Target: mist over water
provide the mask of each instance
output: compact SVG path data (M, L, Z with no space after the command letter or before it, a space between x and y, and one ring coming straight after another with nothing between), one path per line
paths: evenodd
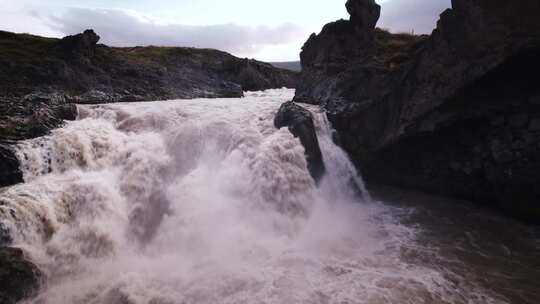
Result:
M23 248L47 276L40 295L28 303L127 304L219 303L512 303L508 298L477 282L469 280L451 266L424 263L416 254L434 253L420 224L410 221L414 208L372 200L360 177L342 150L332 142L332 130L324 114L315 107L306 106L313 114L328 173L317 188L308 172L303 147L286 129L276 130L272 121L281 103L294 97L293 90L271 90L263 92L248 93L243 99L184 100L144 103L79 106L79 119L45 137L27 141L19 145L18 156L23 165L25 184L0 190L0 222L10 233L15 245Z

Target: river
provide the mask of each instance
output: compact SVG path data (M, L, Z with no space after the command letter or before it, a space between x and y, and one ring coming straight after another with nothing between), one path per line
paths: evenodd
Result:
M368 194L361 177L343 151L333 143L331 125L316 107L308 106L314 116L327 173L317 187L308 172L303 148L287 129L276 130L272 120L281 103L292 98L294 91L282 89L248 93L244 99L204 99L98 105L80 105L78 119L44 137L19 143L17 152L23 168L25 183L0 190L0 223L16 246L22 248L47 277L41 292L27 303L64 304L291 303L540 303L540 234L538 230L461 202L379 186Z

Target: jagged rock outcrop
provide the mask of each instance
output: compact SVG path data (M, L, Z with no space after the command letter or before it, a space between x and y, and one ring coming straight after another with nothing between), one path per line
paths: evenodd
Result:
M81 60L88 59L94 57L96 51L96 47L101 37L92 30L87 30L83 32L83 33L71 36L68 36L62 39L58 43L58 47L64 55L66 57L69 59L77 59Z
M540 191L536 186L540 181L540 133L537 129L540 117L540 90L535 80L540 64L540 2L533 0L523 0L510 3L502 0L453 0L451 8L442 13L436 28L431 36L416 36L405 34L393 34L374 28L374 22L366 22L364 27L355 26L359 19L372 20L369 16L375 17L370 0L351 0L346 3L350 13L354 6L354 16L326 26L319 35L312 36L304 46L301 57L303 69L295 100L322 105L327 110L329 118L340 135L342 144L370 182L393 184L472 200L501 208L514 215L531 221L540 222Z
M281 106L274 120L274 125L279 129L283 127L288 127L289 131L296 137L298 138L304 147L309 171L314 180L318 183L325 173L325 167L316 132L311 112L291 101L281 104Z
M14 304L24 299L35 295L39 288L42 275L38 267L26 259L22 250L17 248L4 247L0 247L0 303L7 304Z
M11 146L7 144L0 143L0 187L11 185L23 182L23 176L20 170L19 166L19 162ZM2 238L0 233L0 245Z

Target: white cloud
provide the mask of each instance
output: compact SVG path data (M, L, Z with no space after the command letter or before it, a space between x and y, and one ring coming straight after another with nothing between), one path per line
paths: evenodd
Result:
M288 45L297 41L301 41L307 36L307 32L300 27L291 23L285 23L275 27L261 26L242 26L234 24L229 24L198 26L174 24L161 24L154 18L136 13L136 12L123 10L71 8L61 14L52 18L51 28L67 35L81 32L86 29L93 28L102 38L101 42L113 46L156 45L163 46L187 46L203 48L214 48L230 52L236 55L250 57L256 55L267 47L272 47ZM291 57L290 51L282 56ZM297 52L298 46L296 47L291 52Z
M440 14L447 8L451 7L451 0L390 0L383 3L382 6L381 18L378 24L378 27L387 28L395 32L411 32L413 29L415 33L430 34L435 27Z
M125 46L154 44L159 45L207 47L223 49L241 57L253 57L263 60L272 61L297 60L300 49L311 32L318 32L324 24L340 18L348 18L344 5L346 0L271 0L137 0L40 0L0 0L0 29L58 37L79 32L88 28L94 28L102 37L102 43ZM439 14L450 5L450 0L379 0L383 8L379 26L396 31L409 31L413 29L418 33L429 33L434 27Z

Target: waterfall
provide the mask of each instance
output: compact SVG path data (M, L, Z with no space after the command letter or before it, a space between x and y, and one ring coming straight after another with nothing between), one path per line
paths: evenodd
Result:
M331 125L324 111L318 106L302 105L313 113L316 130L324 161L327 166L327 173L321 186L323 194L329 194L332 198L341 197L344 201L349 200L359 194L364 202L370 202L371 198L363 180L360 174L350 160L344 150L337 146L335 142L336 132Z
M433 292L445 299L452 292L445 289L446 280L439 272L399 261L400 248L415 238L415 230L400 224L397 216L401 209L384 205L371 199L360 176L345 154L332 140L332 129L323 112L312 106L307 106L313 114L327 173L318 188L309 174L302 144L285 128L278 130L273 126L273 118L281 103L292 98L293 90L271 90L249 93L243 99L206 99L79 106L79 118L47 136L19 143L18 153L26 183L0 190L0 224L9 233L14 245L23 248L44 273L47 279L38 297L29 303L97 303L171 304L176 303L373 303L419 298ZM407 290L393 287L412 282L414 296Z

